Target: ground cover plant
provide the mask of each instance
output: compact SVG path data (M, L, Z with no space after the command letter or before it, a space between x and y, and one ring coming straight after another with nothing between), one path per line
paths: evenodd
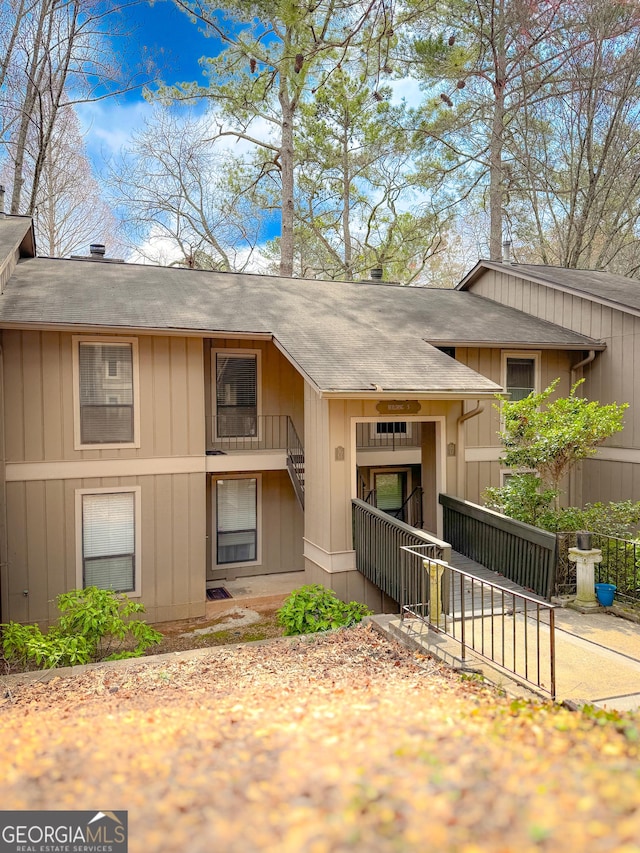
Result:
M477 680L465 679L431 658L387 641L367 625L349 629L279 640L272 643L208 649L194 658L140 659L94 669L71 679L47 673L49 681L18 685L6 678L0 696L0 795L5 809L112 809L128 809L130 853L192 853L266 851L285 853L345 851L392 853L431 850L465 853L555 853L559 850L636 853L640 836L639 718L634 716L511 699Z
M140 656L150 647L160 642L163 637L160 632L136 617L145 610L144 605L123 595L95 587L89 587L60 594L55 600L61 615L55 624L43 633L37 624L22 624L12 621L1 626L3 654L9 666L47 668L78 665L105 660L114 660Z
M319 584L304 585L291 593L277 613L280 624L284 627L286 636L305 634L351 626L361 621L364 616L370 615L372 611L365 605L354 601L348 603L341 601L333 591Z

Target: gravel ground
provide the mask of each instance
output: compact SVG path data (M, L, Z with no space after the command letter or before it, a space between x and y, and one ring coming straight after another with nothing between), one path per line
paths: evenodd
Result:
M613 851L627 853L640 851L639 719L514 702L475 680L463 678L433 660L383 639L369 625L326 635L204 650L193 657L179 655L96 669L81 675L9 689L0 701L0 793L4 809L128 809L131 853L216 853L362 851L519 851Z

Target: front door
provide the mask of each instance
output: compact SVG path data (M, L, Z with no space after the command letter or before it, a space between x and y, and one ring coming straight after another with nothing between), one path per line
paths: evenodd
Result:
M407 471L402 471L374 472L374 491L376 507L402 521L406 521L404 504L407 496Z

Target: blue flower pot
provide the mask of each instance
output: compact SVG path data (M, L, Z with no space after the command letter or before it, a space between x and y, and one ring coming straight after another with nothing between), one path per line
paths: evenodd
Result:
M616 585L608 583L595 583L595 591L598 601L602 606L611 607L613 603L616 589Z

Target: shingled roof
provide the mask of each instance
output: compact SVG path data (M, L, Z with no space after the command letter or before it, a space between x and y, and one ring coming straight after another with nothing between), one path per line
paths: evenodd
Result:
M474 267L457 286L457 290L467 290L488 269L541 283L551 287L575 293L608 304L621 310L630 310L635 313L640 312L640 281L623 276L603 271L575 269L544 265L520 264L508 264L482 260Z
M108 264L38 258L19 262L0 300L0 327L55 327L109 330L181 331L211 335L230 333L269 335L308 379L320 390L351 392L380 391L422 394L485 396L501 390L495 383L436 349L430 342L577 349L600 348L598 342L471 294L453 291L353 282L347 283L201 271L128 264Z

